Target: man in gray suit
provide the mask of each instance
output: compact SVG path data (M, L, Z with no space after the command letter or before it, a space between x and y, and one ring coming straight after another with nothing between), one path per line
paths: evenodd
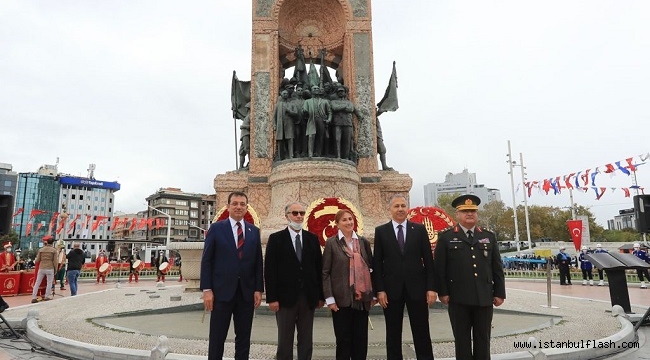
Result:
M321 273L322 265L322 255L319 241L316 235L302 229L305 212L305 207L300 203L294 202L285 206L285 217L289 222L288 227L270 235L266 248L265 269L266 300L270 310L275 312L278 329L278 346L276 356L277 360L293 360L293 343L295 330L297 330L297 359L302 360L308 360L312 358L313 346L313 323L315 308L323 306L324 302Z
M404 306L408 309L409 318L417 359L433 360L433 356L428 319L429 317L428 306L436 301L437 295L434 291L434 278L433 259L427 233L423 225L407 221L408 204L403 194L392 195L389 205L392 221L375 228L375 238L373 264L373 287L376 291L378 302L383 307L386 325L387 360L402 360L402 329Z

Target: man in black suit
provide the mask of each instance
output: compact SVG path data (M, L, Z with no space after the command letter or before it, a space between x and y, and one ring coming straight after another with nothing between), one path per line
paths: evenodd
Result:
M211 312L208 351L208 360L219 360L223 358L224 345L232 317L235 333L235 349L234 360L248 360L250 350L250 340L254 311L260 305L264 289L262 252L259 228L243 220L247 210L247 195L239 191L229 194L227 207L229 214L229 218L212 224L207 232L201 263L200 287L203 292L204 309Z
M288 227L283 230L271 234L267 243L265 262L265 274L266 300L271 311L275 311L278 330L278 344L276 356L277 360L293 360L293 350L294 330L297 330L297 360L308 360L312 358L313 346L313 324L315 308L323 306L324 302L321 271L322 267L322 254L317 236L307 231L302 229L305 212L305 207L297 202L285 205L285 216L289 222Z
M452 201L452 206L457 209L456 214L458 224L440 233L435 250L436 288L442 303L448 306L448 312L455 341L455 354L457 360L483 360L490 359L490 343L493 306L500 306L506 297L505 290L503 267L495 235L491 232L476 225L478 219L477 212L480 199L474 195L462 195Z
M417 359L433 359L433 354L428 321L429 316L428 305L432 305L436 300L437 295L434 291L434 276L433 259L426 229L422 225L407 221L408 206L405 196L397 194L391 197L389 205L392 220L386 224L379 226L375 229L374 242L373 278L378 302L383 308L386 325L387 360L402 360L402 329L404 306L408 309L409 318Z

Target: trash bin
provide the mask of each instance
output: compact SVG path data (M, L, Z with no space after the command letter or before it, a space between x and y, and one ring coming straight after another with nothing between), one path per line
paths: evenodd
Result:
M646 263L637 257L631 254L617 253L594 253L584 255L594 266L605 271L607 275L608 280L610 297L612 305L620 305L626 313L632 313L631 308L625 272L626 269L633 269L650 268L650 264Z

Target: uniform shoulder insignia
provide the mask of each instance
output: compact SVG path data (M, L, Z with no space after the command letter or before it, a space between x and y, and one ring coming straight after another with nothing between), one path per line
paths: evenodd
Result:
M450 226L440 231L440 233L448 232L452 230L453 228L453 226Z
M487 232L493 234L495 233L491 230L483 227L479 228L484 232Z

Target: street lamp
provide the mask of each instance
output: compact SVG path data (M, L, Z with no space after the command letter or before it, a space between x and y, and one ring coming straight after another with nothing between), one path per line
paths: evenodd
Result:
M151 206L147 204L148 208L149 208L161 214L162 214L168 218L167 225L167 231L166 248L168 248L170 243L170 232L171 222L172 220L171 215L170 215Z

